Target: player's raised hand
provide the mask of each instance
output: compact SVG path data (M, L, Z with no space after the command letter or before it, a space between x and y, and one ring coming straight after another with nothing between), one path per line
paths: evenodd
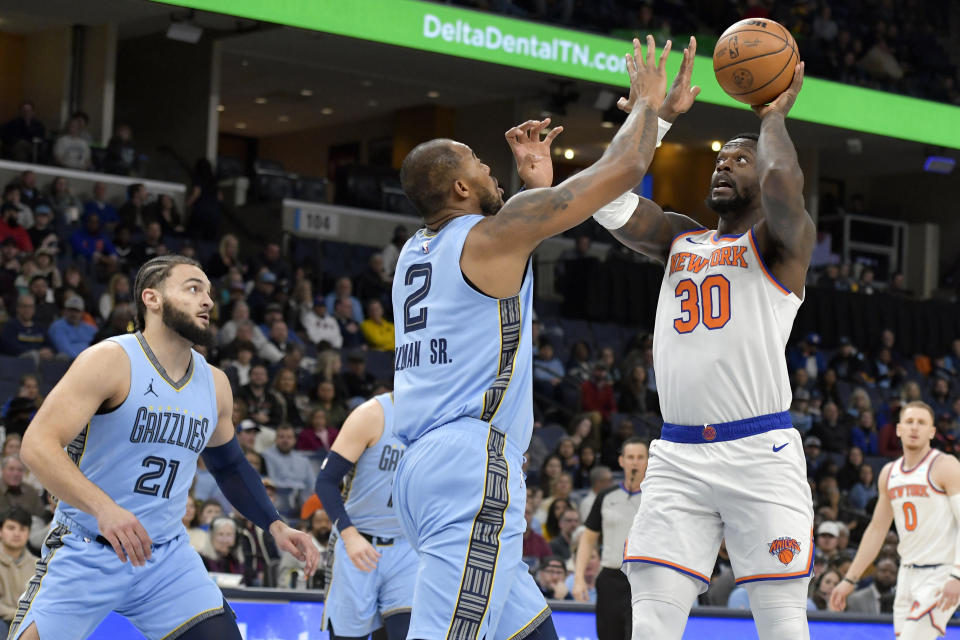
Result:
M129 559L134 566L143 566L151 556L151 540L145 529L134 514L114 503L97 516L98 529L100 533L111 545L120 560L125 563Z
M701 90L699 86L691 86L692 73L696 54L696 38L691 36L688 46L683 51L683 56L680 68L658 112L659 117L668 122L674 122L679 115L688 111L694 103Z
M640 40L635 37L633 41L634 53L626 56L627 71L630 79L630 92L628 98L621 98L617 104L618 108L630 114L638 100L647 100L652 106L659 108L664 99L666 91L666 61L672 46L672 41L668 40L658 62L656 58L655 41L652 35L647 35L646 40L647 48L646 57L643 56Z
M562 126L553 127L541 140L541 133L549 126L551 119L547 118L541 121L529 120L512 128L505 133L505 138L516 160L519 176L527 188L539 188L552 186L553 176L553 169L550 151L552 142L563 130Z
M950 577L938 593L939 597L938 604L940 609L944 611L949 611L956 607L960 601L960 580Z
M378 561L382 554L375 549L372 544L359 533L355 527L349 527L341 533L348 556L356 568L365 572L370 572L376 568Z
M308 578L313 576L319 562L319 552L310 535L306 533L292 528L278 520L270 526L270 532L273 536L279 549L286 551L305 564L305 573Z
M845 580L841 580L834 588L831 593L828 605L829 610L834 611L844 611L846 608L846 602L847 596L854 591L855 585Z
M803 83L805 63L801 62L796 65L793 79L789 87L768 105L753 106L752 108L759 117L763 118L772 113L778 113L786 117L789 112L795 103Z

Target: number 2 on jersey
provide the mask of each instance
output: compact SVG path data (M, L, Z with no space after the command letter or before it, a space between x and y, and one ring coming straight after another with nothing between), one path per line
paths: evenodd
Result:
M700 324L711 330L722 328L731 318L730 299L730 282L723 275L715 274L706 277L699 286L691 279L680 280L675 289L675 297L680 299L680 317L676 318L673 324L676 331L681 334L690 333Z
M904 526L907 531L912 531L916 529L918 523L916 507L912 502L903 502Z
M428 263L412 264L408 269L404 278L404 284L408 286L413 284L416 279L423 279L422 284L408 296L404 303L404 333L421 330L427 326L427 320L428 310L426 306L420 307L414 315L412 307L420 302L426 297L430 290L432 275L432 264Z

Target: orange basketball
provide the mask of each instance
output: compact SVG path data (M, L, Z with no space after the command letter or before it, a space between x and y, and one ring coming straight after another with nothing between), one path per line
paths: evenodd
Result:
M799 60L799 54L796 42L788 30L778 23L767 19L754 18L739 21L728 28L720 37L714 51L713 58L715 75L722 89L734 99L752 105L768 104L788 88L793 79L795 67Z
M785 565L789 564L793 560L794 552L789 549L782 549L778 555L778 560Z

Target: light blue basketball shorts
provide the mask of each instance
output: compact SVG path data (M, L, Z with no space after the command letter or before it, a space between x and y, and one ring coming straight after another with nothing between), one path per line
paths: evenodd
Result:
M413 602L413 588L417 565L417 554L403 537L388 538L374 537L371 542L377 551L382 554L375 569L370 572L364 572L354 566L347 553L342 539L333 531L329 544L334 544L332 560L328 566L327 591L324 605L322 629L328 629L328 621L332 623L337 636L348 637L364 637L383 626L383 619L395 614L410 612Z
M483 421L468 418L432 430L408 447L397 470L394 485L394 501L404 533L419 555L408 638L419 640L520 640L538 627L551 614L522 557L522 540L526 525L524 514L526 491L522 468L522 453L504 434Z
M120 561L111 546L99 543L88 532L77 533L75 527L54 523L43 544L41 559L37 562L35 574L20 598L17 611L10 627L9 640L16 640L33 622L41 639L76 640L87 638L112 610L124 616L149 640L173 640L198 623L229 609L220 590L208 574L199 555L190 545L186 531L162 544L154 545L151 558L140 568Z

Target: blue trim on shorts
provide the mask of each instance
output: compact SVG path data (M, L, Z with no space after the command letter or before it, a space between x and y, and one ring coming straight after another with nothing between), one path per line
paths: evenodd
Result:
M780 412L723 423L708 424L692 426L664 423L661 435L661 439L672 442L694 444L708 444L714 442L730 441L778 429L785 429L792 428L789 412Z
M703 583L709 585L711 581L704 579L704 577L689 570L682 568L678 565L666 562L661 562L650 559L626 559L622 562L641 563L659 566L673 570L678 572Z

